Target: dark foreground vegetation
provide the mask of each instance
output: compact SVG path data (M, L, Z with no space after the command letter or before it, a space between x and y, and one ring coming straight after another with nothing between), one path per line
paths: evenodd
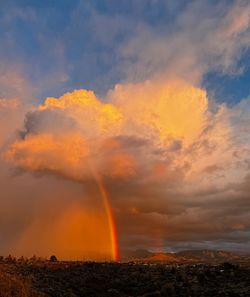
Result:
M59 297L94 296L99 297L106 296L110 297L115 296L119 297L138 296L150 297L171 296L182 297L180 296L203 297L208 296L235 297L240 296L245 297L250 296L250 266L227 263L222 263L213 265L205 264L173 264L169 265L160 263L106 263L84 262L65 262L37 260L22 261L2 261L0 264L0 297L7 297L11 296L16 297L41 297L52 296Z

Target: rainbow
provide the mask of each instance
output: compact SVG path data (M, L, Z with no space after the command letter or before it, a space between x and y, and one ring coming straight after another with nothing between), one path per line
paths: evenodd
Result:
M105 212L107 216L109 232L110 241L112 258L113 261L117 261L119 257L118 248L118 244L116 228L111 205L110 200L108 193L108 191L106 190L104 182L101 176L96 172L92 166L90 166L94 178L99 189L102 199Z
M110 237L110 241L112 249L112 259L115 261L117 261L119 256L118 253L118 248L117 235L115 223L114 219L111 205L108 193L106 189L103 181L101 177L99 175L98 178L96 180L97 183L102 197L105 211L107 215L109 229Z

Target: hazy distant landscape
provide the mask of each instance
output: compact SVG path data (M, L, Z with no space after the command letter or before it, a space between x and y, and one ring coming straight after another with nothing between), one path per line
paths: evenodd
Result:
M8 257L1 259L0 268L0 279L1 297L71 297L91 296L96 297L130 297L134 296L153 297L164 297L169 296L177 297L186 296L199 297L203 296L240 297L250 296L250 255L208 250L190 251L185 251L174 254L155 254L140 250L130 254L130 261L116 262L108 262L58 261L54 256L49 260L40 259L35 257L29 259Z
M238 252L234 252L215 250L186 250L174 253L156 253L150 252L146 250L136 250L134 251L127 252L127 256L125 256L121 259L129 261L130 260L148 263L169 263L192 264L201 263L214 264L226 262L236 263L246 265L250 264L250 253L244 252L240 253Z

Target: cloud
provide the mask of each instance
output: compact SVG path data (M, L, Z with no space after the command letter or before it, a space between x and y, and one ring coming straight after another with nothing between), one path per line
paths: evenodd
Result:
M248 2L239 0L230 5L224 1L216 3L208 1L191 1L184 10L179 13L172 24L167 25L165 24L160 27L155 28L147 24L141 24L135 28L134 36L121 48L121 56L126 62L123 69L126 73L128 80L142 80L160 73L170 76L176 75L183 78L188 81L195 82L200 81L205 73L212 70L219 71L226 73L232 73L243 70L237 68L237 63L242 54L249 46L249 37L250 7Z
M11 139L17 129L22 125L23 119L28 109L30 109L34 101L32 94L33 94L33 89L24 74L20 65L9 65L8 66L6 62L2 62L0 66L0 151L2 146L6 142Z
M40 105L35 111L28 113L26 117L24 130L20 133L21 139L16 141L5 155L7 159L14 159L20 166L33 167L37 170L47 168L46 163L54 170L63 164L60 160L68 160L66 168L80 167L76 171L81 175L81 169L88 158L100 172L106 171L105 175L113 174L111 164L118 164L116 170L120 171L118 166L140 167L144 160L133 161L137 150L142 150L142 153L147 154L148 161L152 162L154 155L163 161L167 159L169 153L174 155L178 151L187 147L203 130L207 120L207 103L206 94L203 90L190 86L183 82L146 82L141 84L118 86L109 94L111 100L104 103L97 99L93 92L81 90L66 94L60 98L47 98L44 104ZM140 141L153 142L146 146L151 146L150 151L139 145Z
M142 83L134 84L116 85L115 89L109 92L108 96L112 102L122 110L128 120L138 126L144 126L148 130L159 135L156 136L163 141L170 137L174 139L189 140L197 136L202 130L206 120L205 111L206 113L208 103L205 91L187 84L183 81L174 80L169 81L163 80L158 82L157 80L147 81ZM192 113L192 118L188 115Z
M81 184L85 187L92 184L95 179L93 172L97 172L102 176L111 200L123 248L131 245L130 238L134 235L133 244L137 246L149 245L154 246L155 237L160 237L163 245L170 241L171 244L188 241L198 242L219 239L227 241L236 230L243 232L249 230L249 205L243 189L249 170L246 161L249 156L249 143L244 140L248 131L242 127L246 124L239 111L243 102L231 108L218 104L216 108L210 109L205 91L180 80L152 80L141 83L120 85L110 92L105 102L101 101L91 91L81 90L68 93L59 98L48 98L34 110L27 114L24 128L19 137L4 153L5 158L17 167L34 173L39 172L45 176L49 173ZM239 136L236 126L242 128Z
M88 257L96 259L111 258L107 219L100 196L105 190L108 194L116 221L121 248L139 247L158 248L172 248L208 246L245 249L249 246L249 188L250 150L249 127L250 115L248 98L231 107L211 100L201 85L202 76L208 71L214 70L231 73L243 70L237 68L237 62L249 44L249 3L240 0L229 4L225 1L213 5L208 1L201 3L197 1L187 2L172 22L153 25L152 19L137 21L131 34L125 17L118 19L91 7L90 25L97 24L98 32L91 38L99 40L107 51L115 43L115 71L122 80L109 90L104 98L99 98L93 91L82 89L65 93L60 98L48 97L38 105L28 104L31 90L25 79L12 69L0 78L1 92L0 106L1 136L0 140L2 154L0 180L4 204L1 217L1 232L4 252L29 255L33 252L45 256L55 253L64 258ZM119 45L115 41L119 34L121 27L127 32ZM69 36L78 21L77 17L66 30ZM67 49L58 47L63 61ZM81 31L76 30L75 35L80 41ZM177 7L168 7L170 16ZM107 36L106 28L112 28L112 34ZM103 248L101 255L95 246ZM154 1L147 1L148 5L154 6ZM136 14L141 15L139 3ZM91 26L86 29L88 33L92 32ZM98 185L102 181L102 191ZM106 76L100 83L106 82ZM98 242L97 233L101 234Z

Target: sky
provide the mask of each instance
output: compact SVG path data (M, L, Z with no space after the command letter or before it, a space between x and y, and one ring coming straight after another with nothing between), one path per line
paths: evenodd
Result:
M250 5L248 0L190 0L131 0L17 1L0 1L0 186L1 190L0 231L0 250L5 254L48 256L53 253L64 259L92 258L90 259L117 258L116 251L143 248L155 251L173 251L185 249L203 248L250 251L250 201L249 192L250 170L250 58Z

